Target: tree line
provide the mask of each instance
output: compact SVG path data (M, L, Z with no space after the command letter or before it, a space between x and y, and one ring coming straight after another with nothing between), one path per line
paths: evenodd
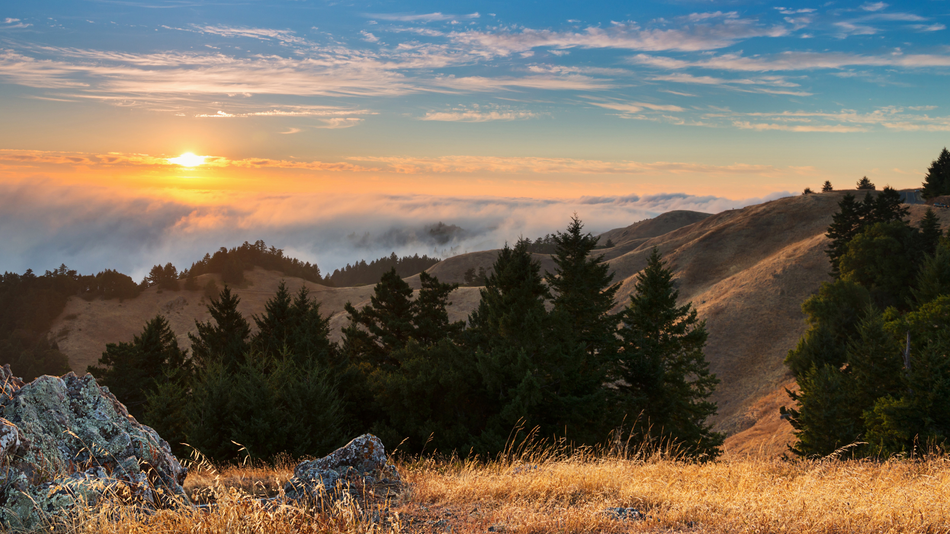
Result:
M30 268L23 275L7 272L0 276L0 361L8 364L27 381L44 374L59 375L69 371L68 359L60 351L55 340L50 338L50 329L54 321L64 310L69 297L75 295L85 298L121 299L132 298L139 294L140 289L130 277L112 270L105 270L95 275L82 275L62 264L56 269L37 276Z
M826 234L830 241L827 251L833 278L802 304L810 328L785 360L800 388L789 394L795 405L781 410L794 428L797 440L790 448L793 453L806 457L839 454L857 457L885 457L896 454L911 455L936 449L945 450L950 432L950 242L943 234L938 217L930 207L916 228L907 221L909 210L900 203L900 193L888 187L876 194L871 186L860 202L850 193L844 196ZM925 195L945 194L935 179L950 169L950 157L945 149L928 171Z
M393 252L389 257L379 258L368 263L363 260L336 270L323 282L327 285L338 287L348 287L361 285L374 284L389 270L394 269L402 277L412 276L422 272L440 262L439 258L418 255L399 257Z
M173 444L186 442L217 460L230 460L241 454L264 458L282 453L321 455L355 434L370 431L410 452L437 451L486 455L503 450L515 428L536 429L538 436L585 444L603 443L611 432L622 428L631 445L672 446L690 458L716 458L723 439L706 421L717 409L708 399L718 381L710 372L702 351L708 335L691 304L678 305L672 274L655 248L636 282L636 291L621 314L611 314L618 288L601 257L592 255L596 242L575 216L566 231L555 234L555 272L542 274L524 239L501 250L481 291L481 301L466 321L451 322L447 310L457 284L447 284L424 272L415 292L392 267L379 278L369 304L360 308L345 304L350 321L339 343L330 342L328 322L304 287L292 296L283 283L255 322L256 334L237 310L238 299L227 286L210 304L211 321L197 322L190 355L180 349L164 318L157 315L131 343L109 344L98 366L89 369L140 417Z

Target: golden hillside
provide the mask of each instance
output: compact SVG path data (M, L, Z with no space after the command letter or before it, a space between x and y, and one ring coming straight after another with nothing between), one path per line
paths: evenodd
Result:
M844 192L836 192L786 198L710 216L693 212L673 212L607 233L617 246L602 251L621 285L616 311L622 309L634 289L636 275L644 266L653 246L658 247L674 271L682 302L691 301L707 324L709 339L706 352L711 368L722 381L713 397L720 409L714 425L731 436L726 445L734 451L782 452L792 432L788 424L779 419L777 409L788 401L783 389L794 384L782 363L787 351L794 347L806 327L800 304L829 278L825 232ZM183 347L190 345L186 334L195 331L195 320L209 320L203 291L162 291L151 287L138 297L124 302L71 298L63 314L55 322L51 331L77 373L97 361L107 342L128 341L157 313L165 315ZM368 303L374 287L331 288L307 282L307 286L330 318L335 338L348 321L342 307L348 300L358 307ZM247 283L236 291L241 297L240 311L248 318L261 312L282 278L279 273L257 269L246 273ZM490 268L498 251L483 251L452 257L430 268L429 272L445 282L461 282L464 272L471 267ZM465 319L479 302L479 288L463 287L453 294L449 311L453 320ZM536 255L545 270L552 270L553 263L548 255ZM926 206L910 206L914 223L921 217ZM292 292L306 282L289 277L286 282ZM415 288L419 288L418 275L406 280ZM198 284L203 286L212 275L203 275ZM950 218L942 214L945 225Z

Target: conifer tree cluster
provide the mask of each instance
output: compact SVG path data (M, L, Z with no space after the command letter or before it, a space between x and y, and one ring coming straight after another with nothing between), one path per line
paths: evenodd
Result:
M874 197L869 194L859 204L851 194L843 198L826 235L832 240L828 250L836 280L826 284L803 304L810 328L785 360L797 381L800 390L788 393L796 405L781 410L795 428L797 441L790 449L800 456L824 456L835 453L857 456L884 456L925 452L934 448L945 450L950 433L950 403L946 401L950 382L950 260L950 242L943 234L937 214L929 208L917 228L907 222L908 209L900 204L899 194L888 187Z
M42 374L60 375L69 371L68 359L59 349L54 337L58 332L49 332L54 320L63 313L69 297L116 299L135 298L141 291L138 285L128 276L108 269L95 275L82 275L64 265L38 276L29 269L23 275L7 272L0 276L0 363L9 363L16 374L29 381Z
M400 258L393 252L389 257L379 258L368 263L363 260L336 270L326 278L325 284L337 287L344 287L371 284L375 283L389 270L394 269L402 277L408 277L422 272L441 261L440 259L417 254Z
M283 452L296 456L322 454L338 446L343 438L343 406L329 372L336 356L336 347L330 342L328 320L320 314L319 305L311 299L305 285L292 297L282 281L274 297L267 302L263 316L253 318L258 330L252 335L249 323L237 309L240 299L227 287L207 306L212 318L206 322L196 321L197 334L189 334L192 344L191 358L181 349L165 318L159 315L147 323L142 334L129 343L108 344L97 366L88 369L129 408L130 413L155 428L180 455L185 442L216 459L233 460L240 453L264 459Z
M131 343L110 345L94 372L169 442L186 442L214 458L228 460L242 452L264 458L279 453L320 455L353 434L369 431L404 450L494 454L505 449L515 428L536 429L536 436L587 444L602 443L623 425L633 444L672 446L692 458L715 458L723 439L706 422L716 409L708 399L717 382L704 359L705 327L689 304L679 305L671 273L654 250L625 312L612 314L619 288L601 257L592 254L597 241L575 216L566 230L553 235L555 271L543 275L525 240L501 250L485 281L479 305L467 321L451 320L448 310L456 284L445 284L423 271L416 291L392 268L382 275L367 306L344 306L350 320L339 345L330 341L328 321L304 289L292 296L282 283L253 327L238 311L239 298L227 287L209 304L210 321L196 323L190 358L180 350L164 319L156 316Z

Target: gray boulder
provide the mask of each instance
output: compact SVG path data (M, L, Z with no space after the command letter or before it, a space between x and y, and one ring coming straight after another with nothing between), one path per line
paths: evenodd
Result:
M13 376L8 364L0 372L0 526L13 530L36 530L66 515L77 506L93 506L103 498L119 498L128 503L154 508L164 508L190 503L182 487L187 471L172 454L169 446L153 429L137 422L107 388L99 386L91 374L81 378L70 372L62 377L42 376L28 384Z
M298 501L310 500L317 502L326 496L335 497L346 491L358 496L366 487L383 487L392 488L401 486L401 478L393 465L388 462L383 443L373 434L364 434L326 456L315 460L302 462L295 467L293 477L285 486L284 490L288 498Z

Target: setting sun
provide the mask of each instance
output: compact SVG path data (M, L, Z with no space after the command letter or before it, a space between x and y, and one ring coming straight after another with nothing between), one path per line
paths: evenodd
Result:
M168 161L175 164L187 167L194 167L202 164L205 162L206 156L198 156L192 153L188 152L176 158L169 158Z

